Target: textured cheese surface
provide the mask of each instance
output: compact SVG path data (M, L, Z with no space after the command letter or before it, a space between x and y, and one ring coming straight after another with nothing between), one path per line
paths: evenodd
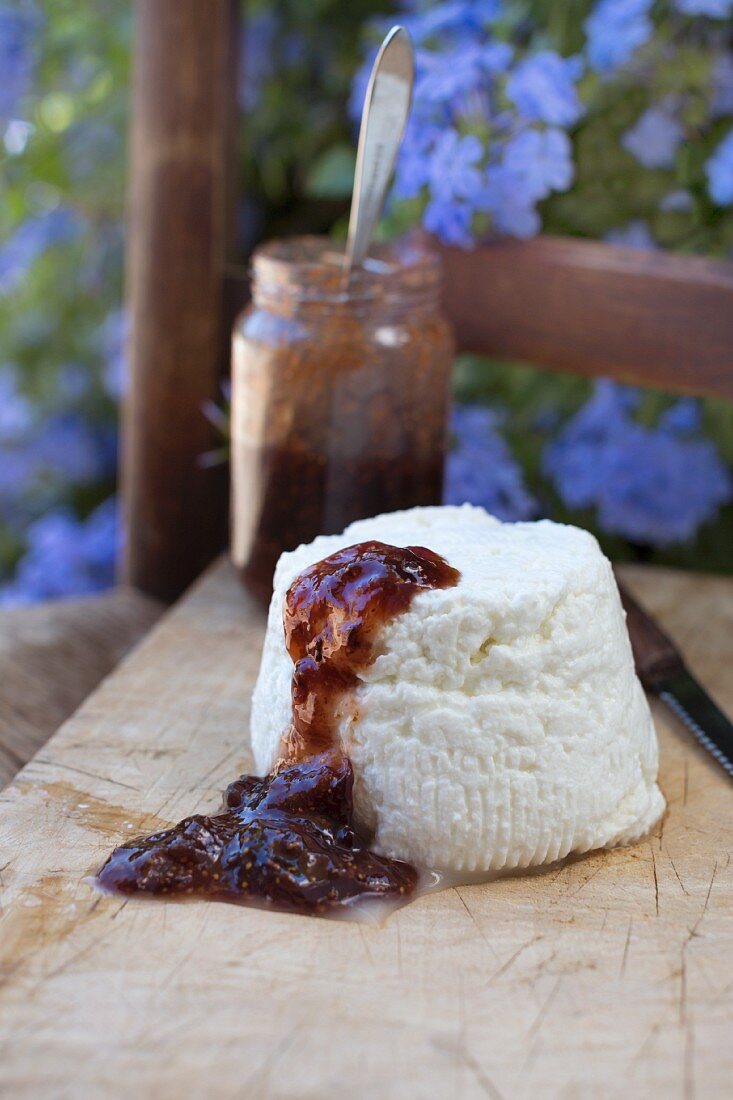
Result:
M423 545L442 555L462 576L456 588L418 593L409 610L384 627L379 657L363 675L354 703L341 720L340 735L354 766L357 817L375 831L375 849L420 865L467 875L549 862L571 853L628 842L648 831L665 809L657 783L658 747L649 708L635 672L623 612L610 565L588 532L550 522L502 524L478 507L421 508L355 522L341 536L323 536L282 556L278 564L260 673L253 697L251 732L256 766L263 774L274 764L281 735L289 723L292 664L285 648L282 617L286 589L303 569L343 547L372 538L399 546Z

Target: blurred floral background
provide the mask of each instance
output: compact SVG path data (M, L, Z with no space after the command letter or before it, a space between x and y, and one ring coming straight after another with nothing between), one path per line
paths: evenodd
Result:
M492 232L528 237L541 231L596 238L637 247L733 258L733 0L446 0L442 2L359 0L248 0L243 28L240 243L243 255L263 236L300 231L344 231L354 164L355 129L375 42L397 17L408 25L418 50L418 78L413 112L383 230L388 235L420 222L444 240L466 247ZM133 5L117 0L81 6L69 0L0 0L0 604L96 591L111 583L120 536L115 499L117 405L125 385L125 318L122 306L126 140ZM456 365L453 443L447 474L447 500L473 500L509 520L549 515L590 527L615 559L652 561L708 570L733 571L733 406L539 372L531 367L463 356Z

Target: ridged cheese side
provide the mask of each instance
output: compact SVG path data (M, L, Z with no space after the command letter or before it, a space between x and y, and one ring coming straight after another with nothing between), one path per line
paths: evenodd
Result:
M577 528L548 522L503 524L476 507L419 508L353 523L342 535L323 537L280 557L261 666L252 704L251 733L256 765L263 773L271 767L289 718L292 665L284 645L282 615L285 591L303 569L340 548L372 538L397 545L424 545L444 556L462 575L456 588L419 593L409 611L384 627L380 656L364 674L339 731L355 767L357 815L374 830L377 850L423 865L467 875L549 862L571 853L628 842L647 832L665 809L657 783L658 748L649 708L635 672L625 622L611 567L592 536Z

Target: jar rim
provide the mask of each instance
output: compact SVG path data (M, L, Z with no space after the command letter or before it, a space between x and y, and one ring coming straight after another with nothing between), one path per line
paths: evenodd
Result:
M440 257L430 248L425 234L411 234L392 242L373 245L363 264L353 270L347 283L343 265L343 252L332 239L313 235L281 238L266 242L256 249L252 258L253 287L299 301L368 301L437 290L440 282Z

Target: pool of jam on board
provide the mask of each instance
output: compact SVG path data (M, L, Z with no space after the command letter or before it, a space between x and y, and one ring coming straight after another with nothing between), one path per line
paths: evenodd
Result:
M199 896L313 915L332 915L370 899L400 904L414 895L419 875L412 865L371 852L368 838L356 828L353 818L353 768L336 741L336 717L345 696L359 684L359 673L372 664L383 625L408 609L417 592L455 586L460 574L434 552L422 547L400 548L372 540L341 550L299 574L286 594L284 614L285 641L293 663L291 725L282 738L279 762L267 777L242 776L227 788L223 813L213 816L195 815L166 830L116 848L97 875L100 886L121 894L144 893L161 896Z

